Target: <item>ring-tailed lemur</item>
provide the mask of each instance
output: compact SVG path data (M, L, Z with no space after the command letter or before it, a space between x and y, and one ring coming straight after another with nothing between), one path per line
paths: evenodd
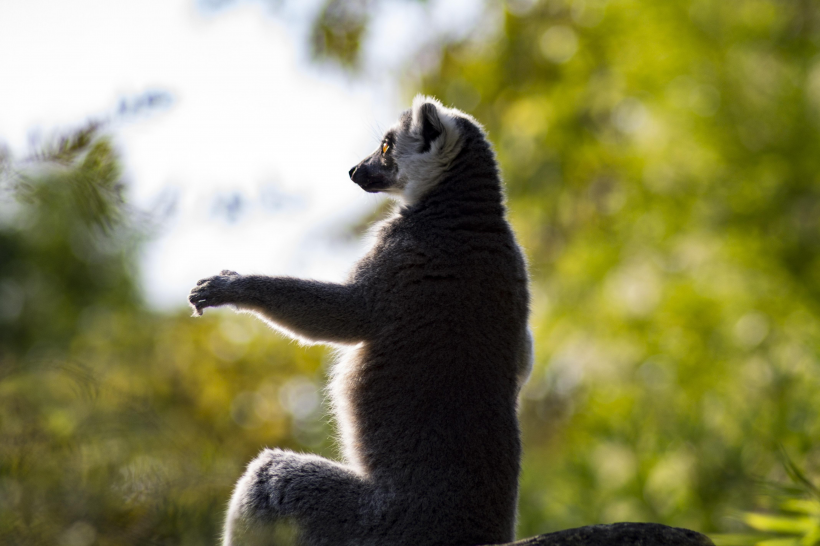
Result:
M270 543L268 524L286 519L296 523L301 543L309 545L450 546L508 542L513 539L521 447L516 412L516 397L531 368L532 345L528 329L528 278L524 258L505 216L503 192L494 154L482 128L472 117L420 95L384 137L377 150L350 171L350 178L366 191L393 193L401 203L392 217L381 224L374 249L358 263L346 284L335 284L283 277L245 276L229 271L199 281L188 299L198 315L207 307L229 304L254 313L298 339L352 346L333 370L330 393L342 440L344 463L278 449L265 449L249 466L233 492L225 528L224 545Z

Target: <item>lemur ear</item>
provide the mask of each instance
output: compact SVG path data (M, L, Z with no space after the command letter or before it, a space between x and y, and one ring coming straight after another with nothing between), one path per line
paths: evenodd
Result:
M423 140L422 152L428 152L431 148L432 142L442 134L443 130L443 126L441 121L435 104L428 102L421 105L419 112L419 122L421 126L421 133Z

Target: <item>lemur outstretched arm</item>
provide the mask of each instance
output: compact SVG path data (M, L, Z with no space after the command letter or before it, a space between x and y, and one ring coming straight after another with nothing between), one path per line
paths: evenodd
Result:
M188 297L196 315L201 315L205 308L226 305L233 305L240 310L252 311L266 320L298 337L312 342L355 343L369 339L372 328L372 321L360 286L356 284L337 284L283 277L272 277L257 275L241 275L227 270L218 275L200 280Z

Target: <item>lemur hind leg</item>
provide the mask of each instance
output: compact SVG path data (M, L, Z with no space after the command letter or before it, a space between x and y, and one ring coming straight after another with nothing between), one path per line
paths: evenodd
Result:
M245 473L237 484L230 502L224 533L223 546L238 546L246 544L269 544L273 524L287 520L294 522L298 530L308 533L301 537L304 544L345 544L361 532L360 510L371 489L365 480L348 467L314 455L299 454L278 449L266 449L249 464Z

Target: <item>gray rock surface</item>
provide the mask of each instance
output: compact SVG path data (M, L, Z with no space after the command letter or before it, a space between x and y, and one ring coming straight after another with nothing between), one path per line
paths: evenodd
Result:
M616 523L604 525L594 525L571 529L545 534L508 544L502 546L715 546L707 536L691 530L650 523Z

